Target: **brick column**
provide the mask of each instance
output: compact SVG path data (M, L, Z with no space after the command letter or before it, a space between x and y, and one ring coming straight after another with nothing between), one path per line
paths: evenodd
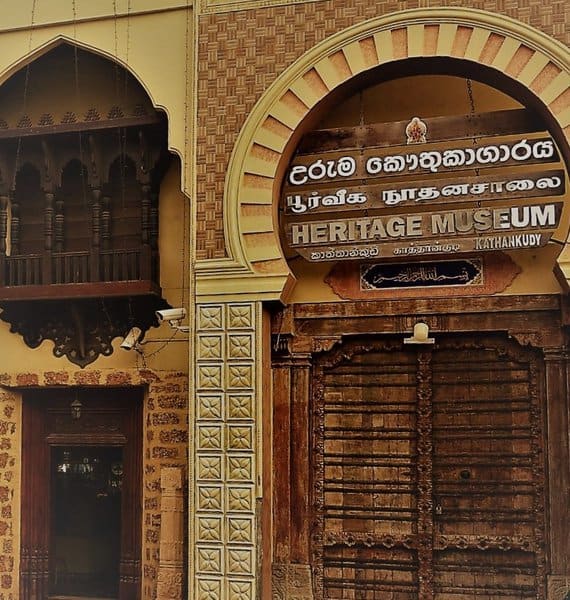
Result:
M157 584L157 600L182 600L183 596L184 576L184 497L182 487L183 483L182 472L180 468L161 468L161 493L160 512L161 516L158 579Z

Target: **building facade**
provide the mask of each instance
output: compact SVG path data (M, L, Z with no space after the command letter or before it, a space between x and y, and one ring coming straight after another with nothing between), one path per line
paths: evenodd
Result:
M2 317L2 598L40 598L66 596L150 598L169 590L180 598L186 591L184 560L184 497L187 478L188 334L178 322L159 321L155 311L189 307L189 205L183 168L187 163L191 8L176 3L48 3L33 1L2 8L2 198L0 202Z
M0 31L0 312L2 419L0 423L0 598L189 598L200 600L367 598L417 599L514 598L565 599L570 593L570 485L567 310L569 213L567 198L570 121L569 9L564 2L479 2L467 9L456 3L310 0L134 0L58 3L30 0L6 12Z

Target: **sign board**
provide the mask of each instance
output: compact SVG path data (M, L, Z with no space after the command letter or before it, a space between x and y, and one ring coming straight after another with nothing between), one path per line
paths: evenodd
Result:
M282 193L281 210L282 233L289 247L309 261L328 261L444 255L496 250L515 250L545 246L559 225L563 203L555 199L565 193L565 172L556 163L555 168L544 168L561 160L552 138L524 136L492 139L482 144L463 139L437 143L430 142L394 147L342 148L336 151L296 155L289 167ZM401 134L404 143L410 126Z

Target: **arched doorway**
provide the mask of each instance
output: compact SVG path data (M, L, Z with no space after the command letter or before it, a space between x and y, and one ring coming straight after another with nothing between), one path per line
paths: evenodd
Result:
M121 389L84 389L35 390L25 393L23 415L22 496L21 597L30 599L86 597L133 599L140 597L142 441L143 388Z
M276 554L275 588L288 588L286 562L312 575L305 592L311 598L392 598L398 600L480 598L546 598L547 575L558 561L546 540L566 550L546 517L564 511L553 494L548 495L544 448L551 448L543 422L564 399L560 394L562 380L547 369L554 349L560 353L567 343L562 328L562 290L553 272L569 223L564 201L567 177L562 148L548 165L508 159L477 162L488 152L521 144L556 144L539 112L494 87L460 75L459 65L441 75L442 62L434 62L436 74L428 74L429 60L394 64L385 78L369 74L328 99L319 124L301 138L284 176L279 213L282 247L296 281L287 309L277 311L273 321L274 419ZM429 156L450 156L458 150L476 158L440 169L422 162ZM514 181L532 182L555 177L556 186L543 193L527 195ZM552 219L502 219L497 214L529 214L550 211ZM517 234L507 233L516 224Z

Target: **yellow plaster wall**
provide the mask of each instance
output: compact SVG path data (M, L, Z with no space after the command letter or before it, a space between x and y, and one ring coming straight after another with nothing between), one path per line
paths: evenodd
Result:
M140 14L162 12L176 9L191 8L194 3L190 0L75 0L66 2L58 0L23 0L16 3L11 0L0 0L0 11L2 11L2 21L0 25L0 32L14 29L35 27L68 22L80 22L86 20L96 20L113 19L117 17L131 18Z
M103 3L106 9L92 8L95 3L77 0L75 18L71 3L36 0L36 16L32 22L31 0L21 3L3 2L5 9L9 5L11 9L2 11L4 29L0 28L0 84L26 63L62 41L68 41L116 60L131 71L149 95L155 107L163 109L168 114L169 128L169 147L182 157L184 165L188 146L186 142L191 122L189 114L192 49L191 28L192 10L184 4L139 1L142 6L147 6L148 12L136 12L133 5L128 17L114 19L111 1ZM11 28L4 19L6 15L11 15L15 9ZM106 14L109 18L94 18L99 14ZM177 10L165 10L178 6ZM116 4L126 5L124 1Z

